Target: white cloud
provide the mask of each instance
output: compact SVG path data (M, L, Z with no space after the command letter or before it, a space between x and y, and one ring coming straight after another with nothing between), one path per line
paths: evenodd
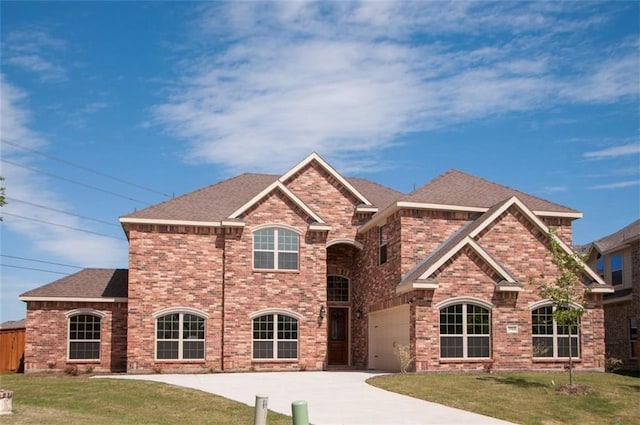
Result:
M583 42L584 33L607 21L607 15L593 9L593 5L489 2L273 2L234 2L200 6L196 23L198 47L190 56L194 59L180 63L184 72L165 101L152 108L154 122L189 144L189 159L226 165L233 170L281 171L313 150L331 158L367 164L371 158L393 145L404 135L497 115L541 110L565 104L607 103L639 96L636 50L626 42L608 48L608 58L594 60L591 47ZM512 42L496 41L480 35L493 31L510 34ZM216 40L214 47L201 42L209 38Z
M601 159L606 159L619 157L624 156L636 155L640 155L640 142L634 142L625 145L615 146L600 150L596 151L586 152L584 155L585 158L598 160Z
M617 189L638 186L640 186L640 180L635 180L631 181L617 182L613 183L596 185L588 187L587 189L599 190L602 189Z
M24 29L13 31L7 34L2 44L3 52L3 64L14 66L38 75L41 80L48 81L60 81L66 78L66 70L61 63L62 61L58 54L66 49L66 42L51 35L47 29L37 26L30 26Z

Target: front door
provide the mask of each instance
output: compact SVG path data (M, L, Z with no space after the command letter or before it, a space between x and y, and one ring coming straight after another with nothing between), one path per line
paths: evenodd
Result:
M333 307L329 307L328 320L328 365L348 365L348 345L349 341L348 332L348 308Z

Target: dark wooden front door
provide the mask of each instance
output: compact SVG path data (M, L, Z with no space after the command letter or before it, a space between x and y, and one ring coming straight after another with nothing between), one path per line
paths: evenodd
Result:
M329 307L328 322L328 365L348 365L348 345L349 341L348 330L348 308Z

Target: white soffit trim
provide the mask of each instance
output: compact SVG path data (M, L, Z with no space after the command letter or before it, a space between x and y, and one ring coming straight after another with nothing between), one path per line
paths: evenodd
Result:
M317 222L323 224L326 222L292 192L279 180L277 180L262 191L230 215L229 218L238 218L243 213L256 203L273 191L273 190L278 189L289 198L298 206Z
M396 289L396 294L399 295L415 290L432 290L439 289L440 285L436 282L419 282L416 281L412 282L406 282L397 286Z
M220 227L222 222L216 221L211 222L207 221L200 221L178 220L155 219L133 218L122 217L119 220L121 224L142 224L165 225L175 225L207 227Z
M517 283L513 277L492 257L474 240L468 237L468 242L470 247L487 263L499 274L504 278L504 280L510 283Z
M610 287L588 287L589 291L593 293L613 293L615 292L614 288Z
M396 205L401 208L424 209L436 210L453 211L463 211L480 212L484 212L488 210L488 208L480 207L474 207L455 205L442 204L426 203L414 202L402 201L398 201Z
M280 182L284 182L301 170L303 168L314 160L318 162L321 166L335 178L357 198L363 203L367 205L373 205L365 197L332 167L317 154L318 153L313 152L302 161L278 179Z
M127 302L129 298L125 297L99 297L95 298L75 297L57 297L35 296L22 296L18 299L25 302L39 301L62 302L99 302L110 303Z
M309 230L316 231L331 231L331 229L332 229L330 225L324 224L313 223L308 226Z

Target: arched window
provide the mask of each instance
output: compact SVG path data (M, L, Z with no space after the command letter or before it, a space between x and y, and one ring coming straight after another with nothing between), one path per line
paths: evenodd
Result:
M280 227L273 227L258 230L253 233L253 269L280 270L297 270L299 266L299 234L291 230Z
M280 313L270 313L253 318L253 345L252 350L254 359L297 359L298 355L298 320L294 317Z
M68 356L69 360L100 360L101 329L101 316L96 314L76 314L69 317Z
M205 319L195 314L184 312L173 312L156 318L156 359L161 360L184 360L205 359Z
M333 275L327 275L327 302L349 302L349 279L343 276Z
M490 310L481 306L469 303L458 303L441 308L440 313L440 358L489 358L491 354L491 321Z
M553 318L553 308L551 304L532 309L532 335L533 357L544 358L569 358L569 325L558 325ZM571 357L578 358L580 354L579 339L579 328L576 326L571 326Z

